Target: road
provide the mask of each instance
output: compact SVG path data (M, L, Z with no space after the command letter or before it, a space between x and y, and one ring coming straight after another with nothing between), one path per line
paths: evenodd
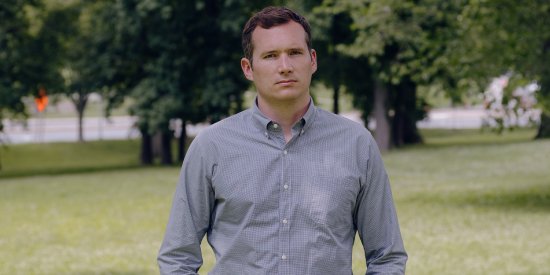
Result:
M31 118L26 121L26 123L4 120L4 133L0 133L0 140L7 144L37 143L48 142L73 142L78 140L77 123L77 118ZM136 117L126 116L116 116L108 119L102 118L85 118L83 122L84 126L84 140L119 139L138 138L140 135L138 130L133 127L136 121ZM428 118L418 122L418 128L477 128L481 127L481 122L484 112L482 108L445 108L443 109L435 109L430 112ZM197 125L189 125L186 127L188 135L193 136L208 125L202 124ZM341 115L357 122L362 123L359 112L352 112Z

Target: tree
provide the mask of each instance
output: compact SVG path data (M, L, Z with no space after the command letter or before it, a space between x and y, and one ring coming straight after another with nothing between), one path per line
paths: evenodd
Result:
M106 85L102 75L111 71L100 63L104 60L100 58L105 47L105 42L95 28L98 21L95 16L101 9L103 2L73 1L67 1L62 4L52 2L45 10L36 39L42 42L37 50L41 53L42 59L49 56L49 70L57 77L54 83L52 80L48 89L54 93L66 94L72 102L78 115L78 141L84 141L83 124L84 113L91 93L100 91ZM38 59L33 62L40 65L45 63Z
M58 74L51 70L54 60L53 56L48 54L44 46L52 42L46 37L36 37L32 30L34 26L29 13L38 14L43 5L39 0L33 1L9 1L0 3L0 133L4 131L3 120L5 116L27 118L28 114L23 98L27 96L38 96L39 90L53 87L59 78ZM0 137L0 146L4 141ZM2 166L0 161L0 171Z
M58 93L67 94L74 106L78 116L78 139L80 142L84 141L83 132L83 118L89 95L94 87L84 81L84 71L86 67L78 65L83 63L86 59L88 53L92 48L83 47L86 35L80 26L80 18L83 6L80 4L70 4L53 7L51 10L48 10L44 19L38 36L51 42L44 46L46 52L50 55L55 57L55 65L51 68L64 78L58 82L54 91Z
M25 63L26 52L23 46L26 45L31 38L28 32L28 22L25 16L24 9L24 1L12 2L0 4L0 94L0 133L3 129L2 118L8 112L23 114L25 109L21 97L29 92L31 86L27 88L25 78L29 76L22 74L26 71L20 66Z
M342 86L350 87L344 83L347 74L355 69L349 66L353 59L337 51L336 46L340 44L352 43L353 35L349 27L351 20L347 13L343 12L332 14L328 14L316 9L310 17L310 21L313 26L313 43L315 50L319 53L318 64L319 64L315 79L318 79L326 85L333 89L333 111L336 115L340 112L339 107L340 90Z
M152 135L162 135L162 162L168 164L172 162L170 144L173 131L169 126L172 120L179 119L183 122L180 139L179 157L183 159L186 134L184 130L187 123L207 120L216 121L229 114L239 111L242 107L241 95L248 85L241 72L238 64L241 57L240 34L242 26L254 4L249 4L245 1L181 1L159 0L148 1L130 0L113 2L112 7L116 12L112 19L108 19L114 27L113 50L108 52L108 59L112 59L116 69L109 87L118 94L131 95L134 103L130 111L138 117L137 125L142 135L142 163L152 163L151 147ZM139 66L134 67L131 62Z
M0 133L3 129L2 120L5 115L28 117L28 113L22 100L25 96L38 94L40 87L45 87L48 91L59 79L59 75L52 70L53 58L45 48L53 41L47 37L41 37L32 32L29 12L39 13L42 6L39 1L8 1L0 4Z
M470 1L462 16L464 23L464 33L476 40L474 44L466 44L465 50L478 53L477 60L478 74L488 79L510 72L516 73L537 81L541 85L538 94L538 99L542 112L541 121L536 138L550 137L550 70L548 66L550 62L550 11L550 2L541 0L526 1L518 5L517 1L505 0L500 1Z
M448 63L445 59L448 53L450 42L454 41L453 34L460 5L459 1L426 1L325 1L322 10L329 14L347 13L352 20L348 27L356 34L353 43L341 43L337 48L340 52L355 58L360 58L367 63L360 66L365 75L354 80L368 82L364 86L371 89L353 93L354 97L362 102L372 102L361 108L365 114L370 114L371 108L376 122L375 138L381 150L386 150L393 146L420 142L421 138L416 127L416 121L422 118L422 101L418 100L416 90L419 85L434 82L438 78L441 82L449 76L444 68Z

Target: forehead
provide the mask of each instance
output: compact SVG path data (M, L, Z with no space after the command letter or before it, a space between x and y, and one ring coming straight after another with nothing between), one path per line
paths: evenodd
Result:
M290 48L307 48L306 37L306 33L302 26L294 21L290 21L290 22L266 29L259 26L252 32L252 42L254 47L254 53L262 53L260 52Z

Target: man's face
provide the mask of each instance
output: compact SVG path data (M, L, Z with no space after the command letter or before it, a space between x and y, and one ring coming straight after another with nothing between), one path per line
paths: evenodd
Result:
M267 103L275 104L297 102L309 102L309 88L312 75L317 70L316 53L313 49L309 52L306 42L306 34L302 26L294 21L285 24L266 29L258 27L252 32L253 53L252 57L253 63L244 57L241 61L241 66L246 78L254 82L257 90L259 99Z

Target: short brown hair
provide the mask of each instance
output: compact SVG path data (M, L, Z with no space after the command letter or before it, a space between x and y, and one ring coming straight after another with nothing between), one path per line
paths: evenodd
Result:
M258 26L265 29L285 24L291 21L293 21L301 25L306 33L306 42L309 52L312 48L311 37L311 29L309 24L305 18L297 13L285 7L267 7L252 16L244 26L242 34L242 46L245 58L246 58L252 62L253 49L254 49L252 41L252 33Z

